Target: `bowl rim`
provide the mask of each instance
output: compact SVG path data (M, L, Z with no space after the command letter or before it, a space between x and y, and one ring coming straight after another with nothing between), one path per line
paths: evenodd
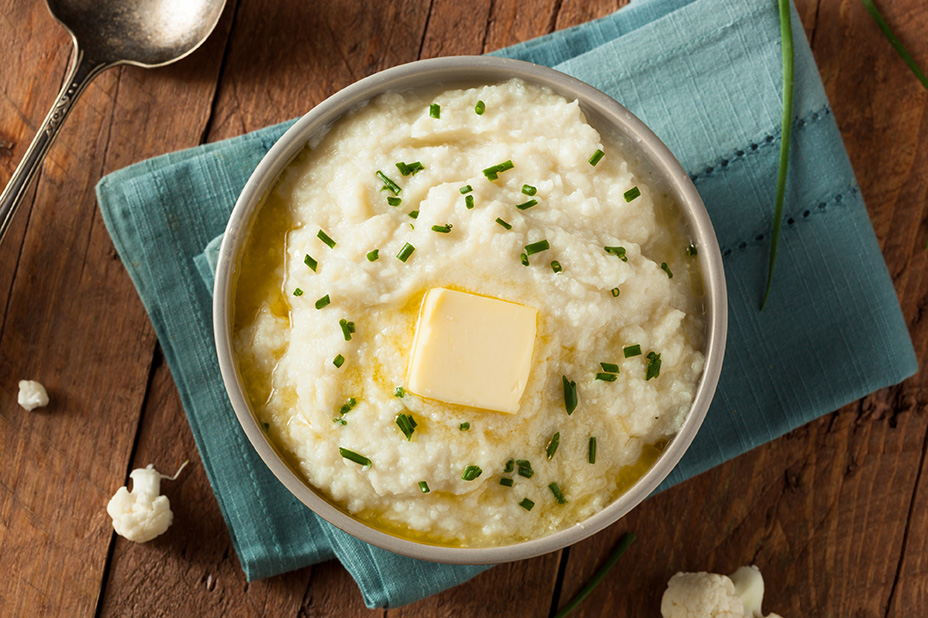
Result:
M293 495L329 523L366 542L401 555L436 562L459 564L491 564L535 557L572 545L615 523L646 498L670 474L692 442L705 417L719 380L727 333L727 293L721 253L709 215L691 179L664 143L638 118L612 98L584 82L550 68L518 60L489 56L453 56L412 62L381 71L352 84L330 96L296 121L267 152L247 181L233 209L220 248L214 284L213 322L218 360L225 388L242 429L265 464ZM260 426L244 394L237 364L233 357L231 330L232 275L253 215L282 172L314 136L322 136L334 122L363 103L384 92L407 90L432 84L499 83L515 78L547 87L571 100L577 99L588 118L591 112L611 122L618 133L631 139L680 204L681 211L697 247L705 292L705 362L694 399L682 426L650 469L630 488L602 510L582 521L542 537L505 545L485 547L452 547L404 538L366 524L333 505L298 476L281 457Z

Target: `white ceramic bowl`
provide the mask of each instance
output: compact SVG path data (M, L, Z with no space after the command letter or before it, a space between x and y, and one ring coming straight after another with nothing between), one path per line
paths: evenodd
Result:
M249 440L272 472L303 503L335 526L369 543L406 556L440 562L466 564L485 564L525 559L566 547L599 531L618 520L648 496L671 471L691 443L704 418L717 385L724 352L727 327L727 296L720 251L708 214L690 178L663 143L644 124L616 101L585 83L551 69L519 61L483 56L424 60L392 68L363 79L328 98L296 122L271 149L252 174L234 208L221 247L214 292L214 327L219 363L230 401ZM638 154L655 171L680 206L691 237L699 249L698 257L706 293L704 300L706 322L705 365L690 412L655 464L627 491L602 511L575 525L543 537L509 545L471 548L437 546L396 536L377 529L345 513L312 488L286 464L257 421L245 395L231 343L231 312L236 268L253 215L282 172L312 138L322 134L343 115L384 92L445 85L451 87L503 82L515 78L546 87L570 100L577 99L588 121L602 133L610 131L641 150Z

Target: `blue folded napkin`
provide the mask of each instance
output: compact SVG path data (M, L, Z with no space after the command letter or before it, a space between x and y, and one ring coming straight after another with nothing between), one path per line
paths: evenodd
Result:
M636 2L606 18L497 52L502 55L551 66L581 79L611 95L650 125L688 170L708 208L722 248L729 290L730 324L727 353L718 392L700 433L685 457L661 487L671 486L877 389L897 382L917 371L916 360L901 312L798 17L794 14L796 78L792 148L782 236L773 293L764 313L758 311L766 270L780 138L781 106L781 57L777 8L773 0L653 0ZM208 475L247 577L254 580L336 557L355 578L369 607L393 607L411 602L466 580L486 567L435 565L401 557L365 544L325 523L292 497L264 466L242 433L224 391L213 347L210 288L217 241L237 196L259 160L291 123L285 123L240 137L145 161L102 178L96 190L106 225L150 315L179 391Z

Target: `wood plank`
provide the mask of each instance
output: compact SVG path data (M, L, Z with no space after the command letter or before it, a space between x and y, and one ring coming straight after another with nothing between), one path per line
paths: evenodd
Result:
M822 69L824 81L892 278L919 357L924 362L928 348L928 324L924 319L928 298L928 255L923 248L928 237L928 177L924 174L928 166L928 94L878 31L875 23L856 1L822 0L813 49ZM893 524L904 531L897 566L889 572L893 579L886 615L906 615L914 608L923 608L928 597L928 564L925 549L928 543L924 511L928 481L925 472L928 431L921 429L921 463L907 462L910 470L920 470L910 503L900 505ZM889 24L923 68L928 65L928 8L922 3L878 3ZM897 419L900 410L924 410L928 404L928 382L923 372L890 390L883 403ZM848 541L868 542L864 535Z
M118 406L107 374L128 361L120 349L109 349L104 342L83 346L96 320L105 318L113 329L123 328L133 315L110 310L126 304L124 292L110 282L118 264L89 242L93 232L92 178L85 170L94 170L92 151L104 149L108 112L98 110L115 85L114 75L102 76L76 108L43 169L33 205L27 203L19 213L16 230L24 239L13 277L2 293L6 311L0 343L0 371L5 378L2 411L2 520L0 544L0 567L7 575L0 607L0 614L91 612L96 602L110 534L103 527L99 504L101 483L113 459L88 457L99 443L111 445L116 456L128 452L134 431L131 420L116 418L104 426L97 421L102 410ZM6 117L8 130L15 136L17 162L32 133L54 101L70 48L43 6L33 3L30 13L9 5L1 13L32 24L27 32L5 19L3 39L17 46L30 33L38 46L54 46L55 52L34 53L43 72L4 88L26 88L28 116ZM16 406L16 380L21 377L37 378L46 384L54 403L46 410L30 414ZM21 63L22 75L33 75L27 56L9 55L11 61ZM123 338L138 343L139 334L128 330ZM89 156L73 156L78 143ZM44 102L31 101L40 92ZM80 340L78 348L68 344Z
M428 2L381 2L374 11L366 3L338 0L312 4L296 2L263 3L255 2L242 3L239 8L226 62L214 107L215 112L207 140L214 141L245 133L301 115L335 92L361 78L388 67L417 59L429 8Z
M630 0L563 0L556 21L556 29L558 30L579 25L607 15L628 4Z
M176 388L167 366L159 353L149 395L146 400L137 448L131 466L138 469L152 464L164 474L172 474L186 459L190 462L176 481L163 481L162 492L170 501L175 521L165 534L148 543L139 544L117 537L100 612L100 616L199 616L222 615L236 616L291 615L298 613L310 573L308 569L250 584L246 583L223 518L209 484ZM114 478L112 491L119 486Z
M102 74L85 92L49 153L37 186L34 204L17 221L23 242L12 284L3 290L6 313L0 345L0 371L7 377L0 412L4 427L0 455L5 462L0 473L0 569L8 574L0 602L0 615L88 615L95 612L113 531L104 508L117 485L124 483L155 342L148 319L110 241L96 206L94 185L103 173L151 155L197 143L205 125L205 113L183 143L183 105L207 111L215 83L216 62L211 76L195 54L182 69L163 69L164 83L162 97L175 103L171 139L162 139L168 112L151 110L143 97L136 109L117 109L114 103L121 89L131 91L140 69L114 70ZM67 65L61 61L62 33L41 3L29 3L35 14L21 15L23 3L13 3L0 12L18 22L2 21L6 42L24 46L21 75L31 75L25 64L38 58L39 79L63 75ZM16 406L16 378L37 378L48 387L53 404L46 410L29 414ZM35 116L4 123L17 141L44 117L45 108ZM110 140L114 118L130 112L139 114L132 124L121 125L129 139ZM38 86L26 79L30 115ZM59 84L53 83L53 91L41 105L51 107ZM38 24L24 32L18 23L29 18ZM31 50L33 42L56 52ZM178 83L184 83L182 96L176 93Z
M37 128L45 118L58 93L71 50L67 34L49 16L46 8L35 3L24 3L13 0L2 0L0 9L0 54L6 69L0 75L0 181L5 186L29 146ZM0 271L0 288L5 302L14 276L34 194L34 186L26 196L0 247L0 263L11 266ZM0 306L0 329L6 312L6 302ZM16 387L3 384L4 394Z

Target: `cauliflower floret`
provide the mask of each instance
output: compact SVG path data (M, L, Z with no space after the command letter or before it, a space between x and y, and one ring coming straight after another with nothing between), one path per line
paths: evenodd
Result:
M742 599L735 594L735 586L727 576L707 572L687 573L680 572L674 575L669 581L661 603L661 613L664 618L744 618L744 607Z
M667 588L662 598L661 611L663 618L764 618L761 608L764 592L763 579L757 566L743 566L730 576L704 572L690 573L678 573L669 580ZM765 618L782 618L778 615L771 613Z
M47 406L49 402L49 398L46 390L42 384L37 381L31 380L20 380L18 384L19 388L18 397L18 404L29 412L36 408Z
M173 477L162 475L150 464L145 468L133 470L130 474L134 488L130 491L125 487L120 488L107 504L107 513L111 516L115 532L131 541L140 543L147 542L166 532L172 523L173 517L168 497L160 495L160 483L163 478L174 480L186 464L186 461Z

